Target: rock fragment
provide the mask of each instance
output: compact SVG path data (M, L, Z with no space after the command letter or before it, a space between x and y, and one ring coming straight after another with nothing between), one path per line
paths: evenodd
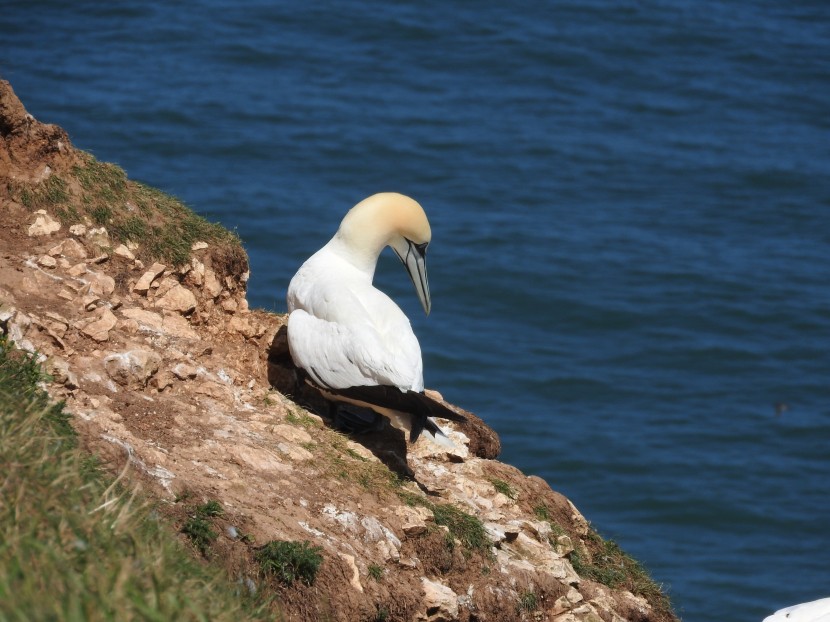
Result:
M71 267L66 271L68 275L76 278L81 276L86 273L88 269L85 263L81 262L81 263L76 264Z
M211 297L215 299L221 294L222 289L222 285L220 281L213 270L209 269L205 269L204 276L204 291Z
M184 314L194 311L197 305L197 301L194 294L190 290L178 283L173 286L162 296L155 301L155 307Z
M180 380L185 380L197 378L196 377L198 373L197 369L193 366L185 363L178 363L171 370L173 374Z
M154 263L140 278L133 288L134 291L138 293L146 294L154 280L167 269L165 265L158 263Z
M436 581L423 577L421 581L424 592L424 597L425 611L418 614L415 619L419 621L428 622L452 622L458 619L458 596L452 589Z
M113 250L113 254L120 257L130 260L135 260L135 256L129 248L122 243Z
M126 308L121 311L122 315L137 322L140 328L147 330L162 331L163 319L160 314L153 312L135 308Z
M117 319L108 307L100 307L91 318L86 318L75 323L75 327L83 333L99 342L106 341L109 337L109 331L116 325Z
M115 281L113 277L105 274L94 272L90 272L87 277L88 283L80 292L82 295L89 294L104 298L108 297L114 292L115 286Z
M58 357L53 357L47 361L45 368L47 373L52 377L53 381L64 386L69 389L75 389L79 387L77 376L70 369L67 361Z
M73 238L68 238L50 249L47 253L52 256L62 256L71 259L79 260L87 258L87 252L83 245Z
M152 376L158 371L161 363L161 358L156 352L140 349L135 349L109 355L104 359L104 366L110 377L122 386L133 386L144 387Z
M106 247L110 246L110 240L108 232L105 227L100 227L98 228L91 228L86 231L85 236L89 242L100 247Z
M27 230L30 237L46 236L56 232L61 229L61 224L53 218L44 210L37 210L35 219L30 225Z
M414 507L402 506L396 509L396 513L401 519L401 528L406 536L410 537L420 535L428 531L427 522L434 520L434 516L430 510L424 507L418 506Z

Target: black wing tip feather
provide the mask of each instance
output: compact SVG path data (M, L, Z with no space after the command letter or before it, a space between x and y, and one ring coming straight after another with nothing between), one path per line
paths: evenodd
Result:
M465 422L466 418L443 404L429 397L424 392L408 391L402 391L396 387L385 385L375 385L371 386L358 386L341 389L324 389L328 392L379 406L426 417L435 417L458 422Z
M318 388L332 395L345 397L363 402L369 405L374 405L408 413L412 416L412 426L410 432L409 442L414 444L422 432L426 430L434 435L446 436L430 417L434 417L457 422L466 422L466 417L454 411L442 403L431 398L423 392L403 391L394 386L384 385L359 386L337 389L323 386ZM313 385L318 384L304 371L305 380Z

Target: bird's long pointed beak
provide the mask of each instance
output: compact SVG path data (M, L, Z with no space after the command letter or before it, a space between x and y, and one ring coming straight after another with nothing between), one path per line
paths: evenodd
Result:
M409 240L405 240L406 244L405 249L393 245L392 247L403 264L414 286L419 299L426 314L429 315L431 308L431 300L427 276L425 260L425 255L427 244L416 244Z

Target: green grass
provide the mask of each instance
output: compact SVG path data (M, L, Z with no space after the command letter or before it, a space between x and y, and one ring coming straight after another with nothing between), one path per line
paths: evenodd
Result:
M318 463L325 468L326 474L348 482L354 482L366 490L381 495L387 492L394 494L403 484L401 477L381 462L368 459L350 446L348 437L341 432L322 428L316 435L317 445L317 453ZM316 421L304 413L300 417L290 412L285 419L293 423L303 425L303 419L318 426Z
M539 504L533 508L534 515L540 520L551 522L553 520L549 510L545 504Z
M645 569L639 562L623 551L615 541L604 539L594 531L590 531L586 539L584 547L578 547L569 555L572 566L580 577L586 578L616 589L621 588L643 596L651 603L666 611L672 611L669 598L653 580Z
M289 410L288 414L285 417L285 421L293 425L297 425L301 427L310 428L314 428L318 427L318 422L305 412L301 412L298 416L295 412Z
M210 519L224 515L224 510L219 502L215 500L210 500L201 505L195 507L182 527L181 532L186 535L196 548L200 551L202 555L207 555L209 548L217 538L218 534L213 529L213 525Z
M492 478L488 481L490 481L496 491L504 495L513 500L517 499L518 493L506 481L496 478Z
M90 154L80 152L82 163L62 175L55 173L39 184L18 184L10 187L13 197L29 209L46 209L67 226L78 223L87 223L106 227L114 244L132 242L138 244L137 254L143 259L179 266L189 261L192 244L198 240L221 246L225 249L226 260L238 268L247 263L238 237L218 224L209 222L195 213L176 198L141 183L129 180L124 170L114 164L99 161Z
M183 525L181 530L198 550L203 555L207 555L209 548L217 538L218 534L213 530L211 522L204 517L196 515L189 518Z
M259 563L264 574L272 576L282 583L289 585L297 579L308 585L312 585L315 579L323 558L320 554L322 548L318 546L313 546L307 541L302 542L292 541L271 541L255 553L255 558Z
M530 612L536 610L538 606L538 599L536 594L532 591L522 591L519 595L518 609Z
M551 545L556 545L556 540L559 536L568 535L566 530L556 522L545 504L539 504L533 508L534 515L540 520L548 523L551 529L551 533L549 538Z
M38 620L94 621L103 620L213 620L230 622L268 619L263 605L245 601L225 574L215 567L197 563L177 541L174 531L146 501L126 488L126 477L114 479L100 472L89 455L80 450L62 404L52 404L36 384L44 376L29 355L13 348L0 334L0 620L11 622Z
M402 488L396 491L400 499L409 507L422 506L432 511L436 525L446 526L448 530L448 546L452 548L455 539L460 541L465 550L485 552L489 556L492 543L486 533L483 523L477 518L465 512L452 504L439 504L433 503L422 496Z
M383 578L384 572L383 568L379 565L373 563L368 566L368 573L370 577L376 581L380 581Z
M431 504L430 508L433 512L436 524L446 526L452 536L460 541L463 547L469 550L489 551L491 544L481 521L477 518L450 504Z

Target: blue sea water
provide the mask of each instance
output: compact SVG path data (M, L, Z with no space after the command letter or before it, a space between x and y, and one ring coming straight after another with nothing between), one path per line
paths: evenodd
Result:
M532 3L236 2L226 0L77 2L5 1L0 9L0 71L36 118L64 126L76 145L181 198L202 214L238 231L252 259L251 303L283 312L286 285L299 264L330 237L346 209L373 192L397 189L422 202L434 226L428 261L434 311L427 319L392 253L382 259L376 280L408 313L423 346L427 384L482 417L501 434L504 460L542 477L572 500L601 532L646 564L686 621L756 620L782 606L830 595L830 4L823 1L698 2L578 0ZM776 417L779 401L790 408Z

